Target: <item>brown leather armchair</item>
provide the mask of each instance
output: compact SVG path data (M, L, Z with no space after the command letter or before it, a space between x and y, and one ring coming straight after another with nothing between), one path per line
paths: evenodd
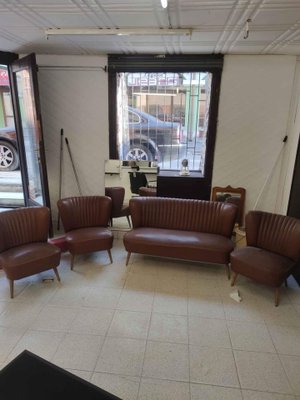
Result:
M57 204L64 229L66 233L66 240L71 256L71 269L73 269L75 255L98 251L107 250L111 263L112 263L111 249L113 244L113 236L111 232L108 228L111 213L112 203L111 199L106 196L84 196L80 197L72 197L59 200Z
M29 207L27 208L21 208L0 213L0 267L2 267L10 283L10 294L12 299L14 295L14 281L29 276L51 269L53 269L59 282L60 278L56 267L60 264L60 250L57 246L47 243L50 218L50 213L48 208L44 207Z
M130 212L129 205L125 205L123 204L125 195L125 191L124 187L106 187L105 190L105 195L111 198L112 202L112 207L111 211L110 220L111 228L113 225L113 218L126 217L130 228L131 226L130 217L129 219Z
M246 232L247 246L235 250L231 255L231 268L234 273L232 281L232 287L235 283L239 273L256 281L270 286L275 289L275 306L279 305L280 287L291 273L296 264L300 259L300 220L298 219L286 216L259 211L250 211L246 217Z

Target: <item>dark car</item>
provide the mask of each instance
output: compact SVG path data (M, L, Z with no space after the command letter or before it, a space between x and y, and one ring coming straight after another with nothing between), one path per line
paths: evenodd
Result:
M152 115L134 108L128 106L128 117L129 145L124 151L123 158L126 160L160 161L164 156L174 148L179 146L180 132L178 123L162 121Z
M11 171L15 170L19 168L19 157L17 148L16 133L15 129L10 127L0 128L0 171Z

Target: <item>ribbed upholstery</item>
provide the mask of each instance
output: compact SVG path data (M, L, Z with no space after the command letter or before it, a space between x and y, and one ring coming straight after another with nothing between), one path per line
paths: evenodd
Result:
M153 227L161 229L169 229L189 231L218 234L223 236L230 237L234 226L234 217L237 211L236 206L224 203L198 200L143 197L130 200L130 207L133 225L134 228L142 227Z
M10 283L11 298L13 298L14 293L14 281L46 270L53 269L58 280L60 280L57 268L60 262L60 249L56 246L47 242L50 219L50 213L48 208L44 207L28 207L7 211L0 213L0 266L4 271Z
M65 238L68 249L72 256L71 261L71 269L73 269L73 264L75 255L98 251L107 250L112 263L111 250L113 243L113 237L112 233L108 228L109 221L111 216L112 200L106 196L83 196L81 197L74 197L62 199L57 203L61 218L66 234Z
M21 208L0 213L0 252L10 248L20 246L24 244L38 242L46 242L48 237L49 221L50 214L48 208L44 207L30 207L26 208Z
M204 262L226 264L229 277L230 272L228 266L230 254L234 247L231 237L237 212L237 205L197 200L153 197L141 197L130 200L130 207L133 224L133 229L125 234L123 240L125 248L128 253L127 264L131 253L136 253Z
M71 230L87 227L104 227L108 226L111 212L112 203L110 198L105 196L84 196L80 197L72 197L59 200L57 204L65 231L67 232Z
M247 237L247 242L248 246L258 247L289 258L295 261L300 260L300 220L298 219L281 215L258 211L250 211L246 217Z

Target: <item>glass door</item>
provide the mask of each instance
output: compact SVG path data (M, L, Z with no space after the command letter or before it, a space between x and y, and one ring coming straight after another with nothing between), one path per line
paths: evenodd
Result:
M37 67L34 53L14 62L10 66L12 85L12 91L18 137L21 169L23 180L24 196L26 206L44 205L50 208L50 203L46 165L39 100L37 76Z

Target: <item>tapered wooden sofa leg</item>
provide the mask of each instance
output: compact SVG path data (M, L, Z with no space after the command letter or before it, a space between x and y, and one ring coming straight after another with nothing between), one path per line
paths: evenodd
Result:
M228 264L224 265L226 266L226 271L228 280L230 280L231 271L230 270L230 265Z
M113 262L111 251L109 248L107 251L110 259L111 265Z
M12 300L14 297L14 280L9 279L10 289L10 296Z
M131 254L131 252L128 252L127 255L126 262L126 266L128 266L129 261Z
M53 267L54 272L58 281L60 282L61 281L58 271L56 267Z
M234 272L233 273L233 278L232 276L231 286L234 286L236 282L238 275L238 273Z
M71 254L71 262L70 266L71 270L73 270L74 264L75 255L73 254Z

